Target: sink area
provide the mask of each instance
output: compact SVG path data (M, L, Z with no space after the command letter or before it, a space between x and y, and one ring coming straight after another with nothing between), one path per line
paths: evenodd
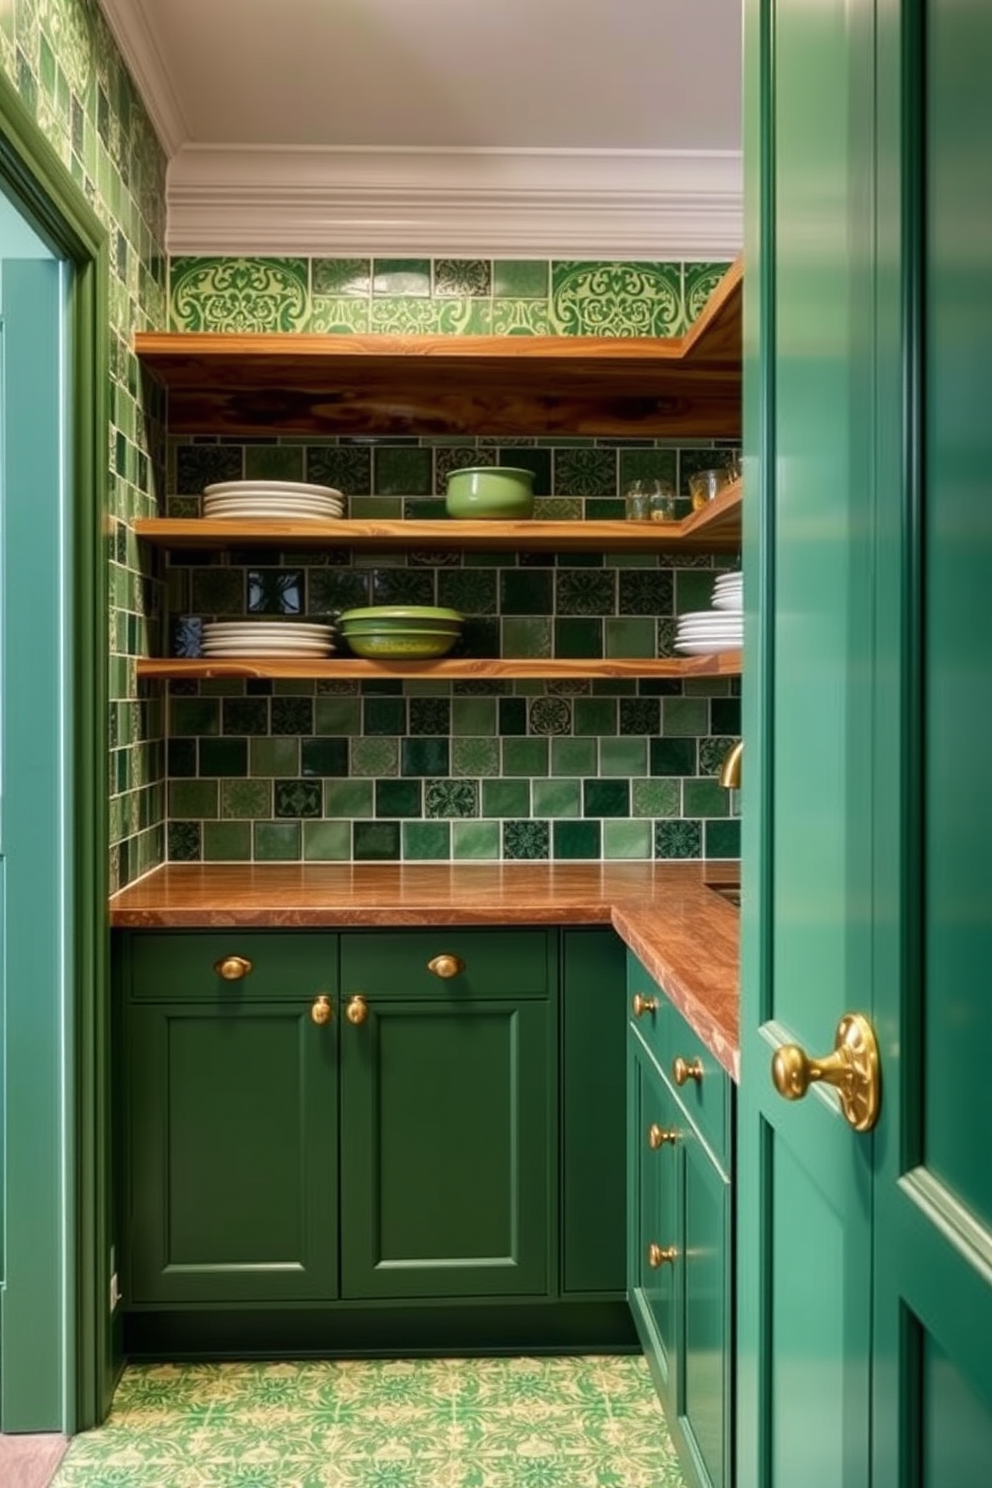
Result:
M739 883L727 882L712 882L705 885L708 889L722 897L735 908L739 908L741 900L741 888Z

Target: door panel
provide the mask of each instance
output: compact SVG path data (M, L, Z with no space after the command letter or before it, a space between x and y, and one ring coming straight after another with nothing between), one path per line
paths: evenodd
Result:
M730 1481L729 1444L726 1427L731 1418L731 1314L728 1257L731 1245L730 1224L731 1210L730 1185L690 1128L684 1132L684 1366L679 1391L679 1409L683 1431L703 1467L704 1481L716 1488L728 1488Z

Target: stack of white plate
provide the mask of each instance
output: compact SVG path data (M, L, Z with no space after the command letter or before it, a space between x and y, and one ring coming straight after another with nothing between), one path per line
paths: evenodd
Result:
M331 625L293 621L253 621L209 622L204 624L203 655L211 658L304 657L315 659L329 655L333 650L334 629Z
M203 494L203 514L205 518L240 520L335 520L344 517L345 502L341 492L329 487L296 482L246 480L214 484L206 487Z
M726 650L739 650L743 643L742 577L739 572L720 575L714 584L713 610L687 613L679 616L674 649L688 655L706 655Z

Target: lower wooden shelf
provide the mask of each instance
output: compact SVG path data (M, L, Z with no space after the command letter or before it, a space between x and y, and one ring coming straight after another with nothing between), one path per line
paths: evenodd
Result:
M656 659L650 658L462 658L385 663L358 658L331 658L315 661L308 658L258 658L218 659L191 658L138 659L136 670L138 678L202 680L223 679L271 679L276 680L321 679L335 680L427 678L442 680L508 680L713 677L741 675L742 652L728 651L706 656Z

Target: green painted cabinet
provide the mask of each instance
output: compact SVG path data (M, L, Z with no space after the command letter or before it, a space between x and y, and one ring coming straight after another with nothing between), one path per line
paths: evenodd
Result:
M733 1394L732 1389L733 1331L732 1321L733 1211L731 1176L734 1095L732 1083L633 955L628 955L628 1294L634 1319L688 1481L696 1488L730 1488L732 1473Z

